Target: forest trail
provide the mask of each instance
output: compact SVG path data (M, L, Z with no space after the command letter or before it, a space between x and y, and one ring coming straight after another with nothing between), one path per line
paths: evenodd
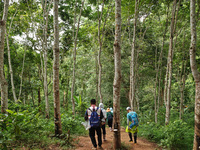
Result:
M129 143L129 137L127 133L126 133L124 128L122 128L121 131L121 139L123 144L128 146L130 149L131 150L162 150L156 144L148 141L144 139L138 138L136 146L134 143ZM92 148L92 144L90 139L89 136L81 136L76 139L77 142L75 150L90 150ZM107 127L106 130L106 140L108 141L103 141L103 142L102 146L104 150L113 150L112 147L113 136L113 132L111 132Z

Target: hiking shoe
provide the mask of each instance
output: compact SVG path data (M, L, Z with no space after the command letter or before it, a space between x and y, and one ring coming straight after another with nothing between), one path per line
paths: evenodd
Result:
M130 140L128 141L132 143L134 141Z
M97 150L97 148L96 147L92 147L92 150Z
M103 150L103 147L101 146L98 147L99 150Z

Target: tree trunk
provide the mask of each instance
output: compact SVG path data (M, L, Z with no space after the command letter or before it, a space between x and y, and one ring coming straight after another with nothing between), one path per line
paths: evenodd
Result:
M155 66L156 74L155 83L154 96L154 104L155 118L155 123L157 123L157 115L158 111L157 110L157 89L158 75L158 71L157 62L158 64L157 59L157 48L156 46L155 57Z
M191 36L190 54L190 64L192 72L195 82L195 124L194 135L193 150L199 150L200 144L200 73L198 72L196 58L196 40L197 36L196 29L195 6L196 1L194 0L190 0L190 18Z
M95 56L96 71L96 102L98 102L98 60L96 55Z
M115 0L115 32L114 51L114 55L115 69L115 73L113 87L113 100L114 116L113 120L114 128L114 136L113 141L114 149L120 149L121 147L121 143L120 124L120 97L121 79L121 0Z
M168 81L167 92L166 110L165 119L165 124L168 124L170 119L170 109L171 105L170 107L171 97L171 87L172 73L172 69L173 53L173 42L174 34L175 30L174 32L175 26L174 27L175 22L175 18L176 6L176 0L174 0L173 4L172 13L171 27L170 30L170 41L169 45L168 60L168 68L169 73L168 77L169 77Z
M137 13L138 0L135 0L135 14L134 29L133 34L132 49L131 55L130 74L130 88L131 108L134 109L135 105L134 107L135 99L135 85L134 81L135 71L134 73L135 69L135 54L136 48L135 50L136 40L136 33L137 21L137 17L138 11Z
M30 71L28 74L29 78L29 82L31 93L31 99L34 107L34 105L33 92L33 90L31 84L31 80Z
M184 97L185 82L185 73L186 65L186 61L183 61L184 65L183 64L184 69L183 67L184 72L183 70L183 75L181 77L180 91L181 95L180 104L180 110L179 119L182 119L182 115L184 111L183 109Z
M179 118L181 121L183 112L184 95L185 83L185 76L186 68L187 60L187 56L185 56L185 50L184 52L182 62L182 64L180 76L180 80L178 81L180 86L180 92L181 96L180 101L180 105ZM184 50L185 46L184 47L185 43L185 33L184 35L183 45L182 49Z
M155 114L155 121L157 124L157 119L156 119L158 114L160 103L161 91L160 89L161 85L160 87L161 82L162 68L161 69L163 56L164 44L166 35L168 26L168 16L169 6L168 4L167 15L165 27L165 31L164 29L163 36L162 45L159 57L157 68L156 74L156 78L160 77L158 78L160 79L155 79L158 80L158 91L157 98L156 103L157 101L157 106ZM159 72L159 76L158 74ZM156 86L157 88L157 85Z
M10 0L5 0L4 3L4 7L2 20L0 22L0 40L1 38L0 45L0 78L1 94L1 113L7 113L6 110L7 108L8 110L8 84L5 78L4 73L4 49L5 39L6 25L8 13L9 1Z
M13 78L13 73L11 61L10 50L8 37L8 33L6 36L7 43L8 57L9 67L11 79L11 83L13 96L15 103L17 103L17 99L15 91L15 88Z
M79 27L81 16L82 10L84 6L84 1L86 0L83 0L82 3L82 5L80 11L78 23L76 33L74 40L74 44L73 57L73 76L72 83L71 94L72 106L72 110L74 116L75 114L75 104L73 96L74 94L75 80L75 76L76 62L76 53L77 39L78 35Z
M11 80L11 84L12 88L13 96L15 103L17 103L17 99L15 89L13 78L13 73L11 59L10 52L9 41L8 37L11 29L13 20L15 15L16 15L17 12L17 8L15 12L15 13L12 17L10 25L9 30L6 35L7 44L8 56L9 67Z
M49 107L48 92L47 70L47 63L48 59L47 52L48 54L47 45L47 37L48 25L48 21L49 9L51 5L51 2L50 2L48 10L47 7L47 0L45 0L45 4L43 1L44 0L42 0L43 16L43 35L44 33L43 40L43 48L44 56L43 54L44 62L44 75L43 73L44 81L44 90L45 102L45 106L46 118L49 118Z
M53 86L54 92L53 90L54 102L54 113L55 131L55 135L59 135L62 134L61 118L60 109L60 103L59 86L59 31L58 14L58 8L59 0L54 0L54 6L53 10L54 14L54 42L53 55L54 59L53 66Z
M103 104L103 98L101 90L101 78L102 70L101 57L102 47L101 32L100 30L101 26L102 17L104 5L104 0L103 1L103 2L101 6L102 8L100 16L99 13L99 9L98 10L98 38L99 46L98 59L99 73L98 86L98 90L101 104L102 102ZM99 6L98 4L98 9L99 7Z
M41 100L40 87L38 89L38 102L39 112L41 112L41 106L40 103L41 105Z
M23 78L24 66L26 55L26 49L25 47L24 57L23 55L23 59L22 70L21 75L20 79L21 77L20 85L20 89L19 93L18 100L20 100L22 89Z

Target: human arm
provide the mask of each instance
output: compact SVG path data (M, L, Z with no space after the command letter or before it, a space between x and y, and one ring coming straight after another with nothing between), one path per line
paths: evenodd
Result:
M107 118L107 113L104 109L103 113L105 121Z
M100 119L101 121L104 117L102 110L101 108L100 113Z
M130 118L128 114L127 115L127 125L129 130L130 128L129 124L130 120L129 118Z
M84 118L86 122L88 119L88 115L87 110L86 110Z

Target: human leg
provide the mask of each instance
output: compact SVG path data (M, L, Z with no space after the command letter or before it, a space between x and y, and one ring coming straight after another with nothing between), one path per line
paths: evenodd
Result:
M102 125L103 136L103 140L106 141L106 132L105 125Z
M96 130L98 138L98 146L101 147L102 143L101 129L100 127L97 127Z
M92 126L89 130L89 135L92 143L95 148L97 147L95 136L95 128L93 127Z
M112 120L108 120L108 124L109 126L111 132L112 130Z
M137 132L135 132L134 135L134 143L137 143Z
M129 138L130 138L129 142L130 142L134 141L132 139L132 133L131 132L127 133L129 134Z

